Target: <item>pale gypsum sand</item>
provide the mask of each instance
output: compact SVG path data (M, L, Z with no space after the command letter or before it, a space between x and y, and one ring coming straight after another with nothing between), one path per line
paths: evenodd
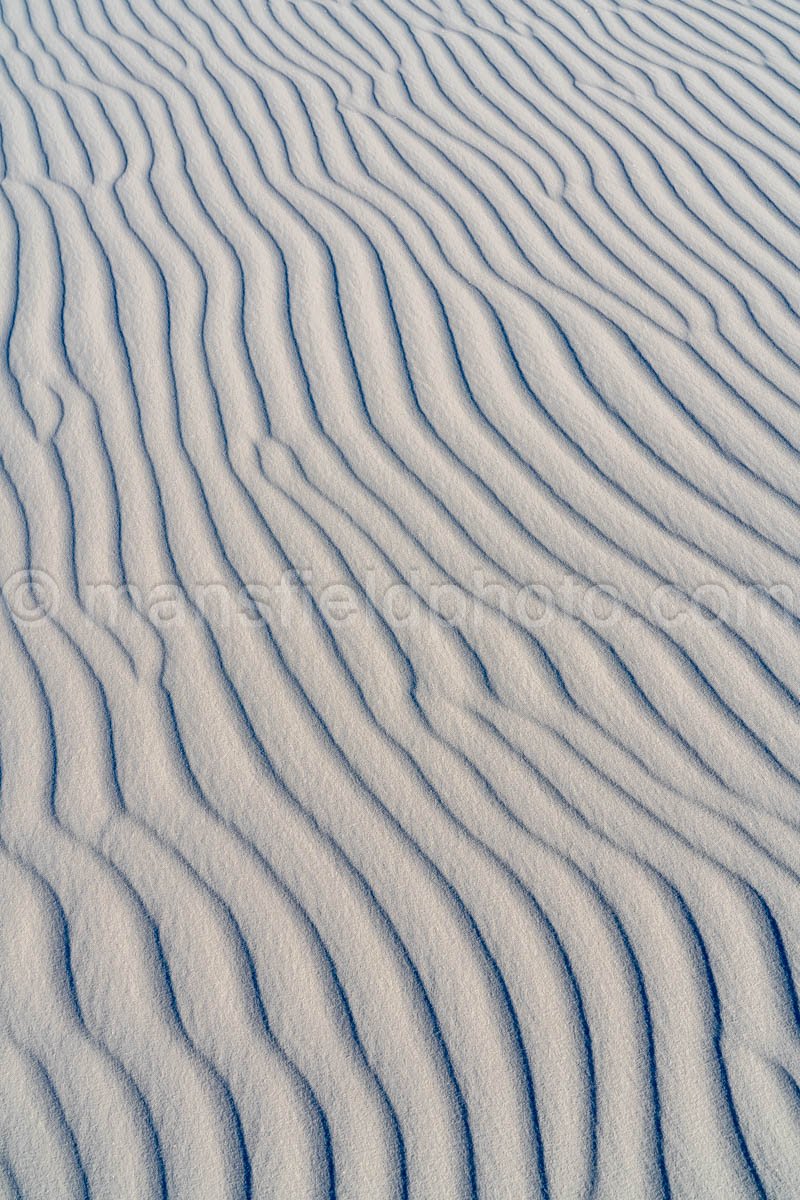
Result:
M471 1200L792 1200L800 1195L799 899L800 839L800 10L782 0L1 0L0 40L0 1196L28 1200Z

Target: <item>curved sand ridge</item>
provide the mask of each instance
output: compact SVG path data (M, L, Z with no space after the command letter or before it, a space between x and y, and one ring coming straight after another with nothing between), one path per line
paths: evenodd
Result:
M28 1200L203 1198L486 1200L793 1198L800 1178L800 1053L795 979L800 961L800 541L800 186L800 16L780 0L3 0L0 4L0 583L0 1195Z

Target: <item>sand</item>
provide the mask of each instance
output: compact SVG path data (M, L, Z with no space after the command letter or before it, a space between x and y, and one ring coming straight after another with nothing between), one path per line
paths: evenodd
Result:
M28 1200L792 1200L800 1195L800 559L800 14L785 0L1 0L0 34L0 1197Z

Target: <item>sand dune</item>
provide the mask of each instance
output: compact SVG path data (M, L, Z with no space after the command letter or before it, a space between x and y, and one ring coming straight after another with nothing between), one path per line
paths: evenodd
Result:
M800 709L800 14L779 0L0 0L0 913L0 1196L40 1199L463 1200L730 1200L800 1196Z

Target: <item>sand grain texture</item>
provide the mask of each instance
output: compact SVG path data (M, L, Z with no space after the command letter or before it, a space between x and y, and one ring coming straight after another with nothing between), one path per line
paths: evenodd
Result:
M751 1200L800 1196L800 816L800 14L776 0L0 0L0 1197L28 1200Z

